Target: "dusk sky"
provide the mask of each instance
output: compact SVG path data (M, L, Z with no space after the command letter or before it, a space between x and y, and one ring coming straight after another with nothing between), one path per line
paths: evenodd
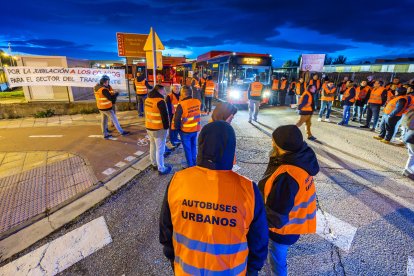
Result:
M7 44L11 42L13 54L60 55L88 59L118 59L116 44L116 32L145 33L153 26L166 47L165 54L195 58L200 54L212 50L226 50L244 52L270 53L280 64L288 59L296 59L301 53L325 53L332 56L343 55L347 56L349 61L373 60L377 57L414 57L414 22L412 14L414 9L414 0L400 1L380 0L372 1L334 1L330 0L314 1L235 1L191 1L173 0L149 1L81 0L13 1L9 0L2 3L2 14L0 38L0 48L7 51Z

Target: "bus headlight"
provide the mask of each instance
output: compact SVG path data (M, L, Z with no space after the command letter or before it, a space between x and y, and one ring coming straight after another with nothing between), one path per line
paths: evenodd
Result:
M236 89L232 89L234 90L230 90L230 98L235 99L240 99L241 97L241 91Z
M271 92L269 90L265 90L263 94L263 98L269 98L271 96Z

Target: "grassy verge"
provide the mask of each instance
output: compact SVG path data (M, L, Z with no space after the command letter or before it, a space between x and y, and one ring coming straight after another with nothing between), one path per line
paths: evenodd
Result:
M24 98L24 93L22 88L20 88L10 92L0 92L0 99L4 99L19 98Z

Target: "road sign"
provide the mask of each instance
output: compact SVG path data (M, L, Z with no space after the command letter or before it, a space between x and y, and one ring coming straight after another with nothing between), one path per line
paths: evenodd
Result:
M146 53L146 57L147 65L146 63L147 68L151 69L154 67L153 58L153 52L151 51L147 51ZM157 69L161 70L163 66L162 61L162 52L157 51L156 54L156 61Z
M121 57L145 57L144 45L147 40L148 36L147 34L141 34L121 33L117 33L118 55Z
M143 48L144 51L152 51L153 49L153 33L152 27L149 36L148 34L148 39L147 39ZM165 48L158 36L156 32L155 33L155 50L157 51L162 50L166 49Z

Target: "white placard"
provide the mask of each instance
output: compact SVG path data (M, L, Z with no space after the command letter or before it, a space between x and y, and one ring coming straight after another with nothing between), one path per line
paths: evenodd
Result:
M105 69L83 68L46 67L25 67L21 66L19 67L5 67L4 69L10 87L31 86L63 86L86 87L94 87L99 81L102 75L107 75L110 79L110 85L115 89L126 89L125 78L125 71L121 69Z
M325 58L325 54L302 54L301 70L304 71L318 72L322 72L323 70Z

